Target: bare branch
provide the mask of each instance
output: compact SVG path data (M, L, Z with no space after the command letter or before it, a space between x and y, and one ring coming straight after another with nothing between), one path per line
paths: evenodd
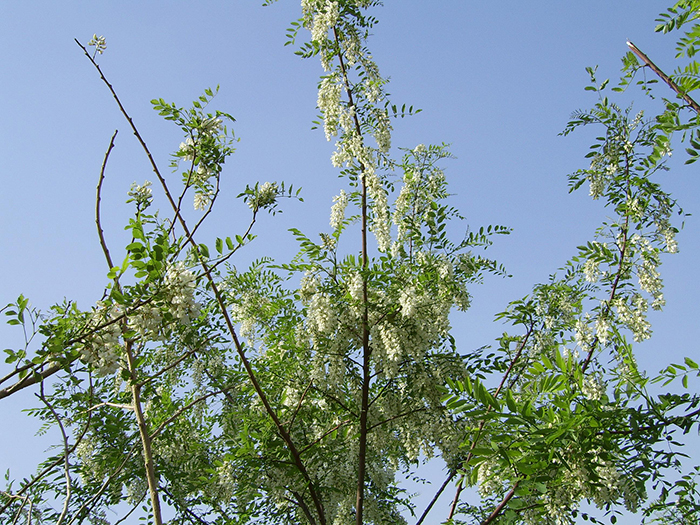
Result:
M35 395L44 403L51 413L56 421L62 435L64 450L64 474L66 481L66 496L64 500L63 508L56 525L61 525L67 513L72 491L72 482L69 469L70 465L69 461L70 449L67 435L63 424L58 414L52 405L47 400L44 393L44 383L42 380L40 387L40 393Z
M102 229L100 212L101 204L101 194L103 181L104 181L106 165L110 154L114 146L114 143L118 130L116 130L112 136L102 164L96 191L96 198L95 217L96 225L101 246L110 270L114 267L104 236L103 227Z
M680 89L680 87L657 66L640 50L631 42L627 41L628 46L634 54L642 60L646 66L650 68L655 73L693 109L696 113L700 114L700 105L686 93Z

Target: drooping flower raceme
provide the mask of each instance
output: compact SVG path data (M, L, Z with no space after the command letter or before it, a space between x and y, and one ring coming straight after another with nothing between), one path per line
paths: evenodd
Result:
M196 278L192 271L186 268L184 262L180 261L174 264L167 270L164 281L166 288L166 293L169 299L169 311L178 322L183 325L189 325L193 319L200 315L201 305L195 300Z

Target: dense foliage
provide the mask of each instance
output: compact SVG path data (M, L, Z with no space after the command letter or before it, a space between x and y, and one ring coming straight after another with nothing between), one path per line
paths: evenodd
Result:
M258 215L276 212L282 198L300 198L299 192L279 181L251 185L238 197L250 211L250 222L234 236L217 238L212 247L198 242L198 232L216 204L224 162L234 151L233 116L210 108L216 91L209 89L187 109L158 98L153 109L182 130L182 141L169 162L180 183L163 173L96 60L106 49L105 39L96 35L83 50L111 93L152 165L167 210L157 210L150 181L134 185L127 196L135 211L127 226L131 236L123 261L114 260L101 232L100 193L114 139L105 156L98 187L97 222L110 280L100 301L88 312L68 300L40 313L23 296L3 309L10 323L25 327L27 347L8 351L0 398L33 387L41 403L31 411L48 425L57 426L64 439L31 479L9 481L0 495L0 515L5 523L107 523L106 508L116 509L122 523L141 517L153 523L212 524L254 523L403 524L411 514L418 523L573 523L587 502L611 519L623 508L640 514L647 523L698 523L697 467L683 460L681 435L698 429L700 397L687 388L700 369L690 357L652 377L637 368L633 346L651 336L647 312L665 305L659 268L665 255L676 253L680 207L658 182L677 132L687 143L690 162L700 154L700 119L691 96L700 85L700 67L693 58L700 43L700 1L680 1L661 17L658 31L686 30L677 49L686 64L667 77L636 48L624 59L624 78L613 88L590 70L594 107L576 112L562 134L593 125L599 135L587 156L589 165L569 175L571 192L583 188L605 203L610 216L562 269L496 317L510 324L494 351L458 349L451 333L451 313L470 307L470 289L486 274L506 271L483 252L507 227L464 228L462 237L450 236L464 219L450 204L441 161L450 156L446 145L412 145L392 155L392 125L415 110L393 105L366 42L375 25L376 0L302 0L302 17L291 25L287 37L302 58L319 58L323 67L317 104L326 138L337 144L331 160L343 180L330 213L330 224L317 236L292 228L300 250L290 261L258 260L243 272L232 263L252 238ZM450 473L436 495L456 487L452 508L417 509L399 480L427 458L438 456ZM664 113L653 117L615 105L614 94L639 85L645 94L679 93L665 100ZM661 74L661 86L635 76L643 67ZM463 487L479 489L465 497Z

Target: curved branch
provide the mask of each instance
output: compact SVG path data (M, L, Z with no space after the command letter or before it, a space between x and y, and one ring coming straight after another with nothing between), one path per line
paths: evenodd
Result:
M101 224L100 206L101 204L101 192L104 179L106 166L110 153L114 146L114 143L118 130L116 130L112 136L102 164L97 187L96 194L96 202L95 217L96 225L101 246L110 270L114 267L112 259L104 237L104 233Z

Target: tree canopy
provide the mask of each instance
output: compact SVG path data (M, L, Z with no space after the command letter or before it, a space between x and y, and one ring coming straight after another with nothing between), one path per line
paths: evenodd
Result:
M96 181L95 222L107 280L94 305L83 310L70 297L41 312L22 295L2 309L9 323L24 331L25 345L7 350L0 386L0 403L30 388L38 401L27 410L61 438L30 478L8 479L0 495L0 515L7 523L166 523L178 524L307 523L315 525L420 523L535 523L614 522L624 512L637 513L645 523L698 523L697 460L683 446L699 425L698 366L692 355L650 373L637 367L636 347L651 336L650 312L665 307L660 266L665 256L676 253L685 212L663 184L669 155L681 144L690 164L700 156L700 116L693 95L700 85L700 67L694 58L700 39L700 1L680 1L659 16L657 32L678 32L677 69L667 74L631 42L620 79L606 80L589 67L591 108L574 111L562 135L593 128L596 136L580 168L568 176L569 188L604 203L606 218L565 264L494 317L506 326L503 336L478 348L461 348L452 333L460 313L471 308L473 289L490 275L507 276L509 271L487 250L511 229L506 225L470 225L450 195L444 164L452 156L446 143L392 146L392 131L421 110L392 100L388 82L369 48L382 11L377 0L302 0L299 18L290 23L285 40L301 58L321 61L315 125L334 146L329 164L340 178L328 221L311 231L275 220L269 223L292 232L298 251L284 259L266 254L250 263L243 254L266 235L258 224L305 194L284 180L251 181L236 197L248 220L224 226L213 220L215 207L224 199L221 181L237 142L235 113L217 109L218 87L207 88L187 107L156 97L150 104L182 136L167 158L154 152L101 59L110 49L104 35L77 44L139 146L153 175L132 185L126 199L133 212L125 225L128 241L120 249L111 244L101 205L117 132L110 137ZM429 457L445 463L445 478L434 483L433 501L419 507L403 483ZM444 491L452 503L435 504ZM634 92L636 106L621 104Z

